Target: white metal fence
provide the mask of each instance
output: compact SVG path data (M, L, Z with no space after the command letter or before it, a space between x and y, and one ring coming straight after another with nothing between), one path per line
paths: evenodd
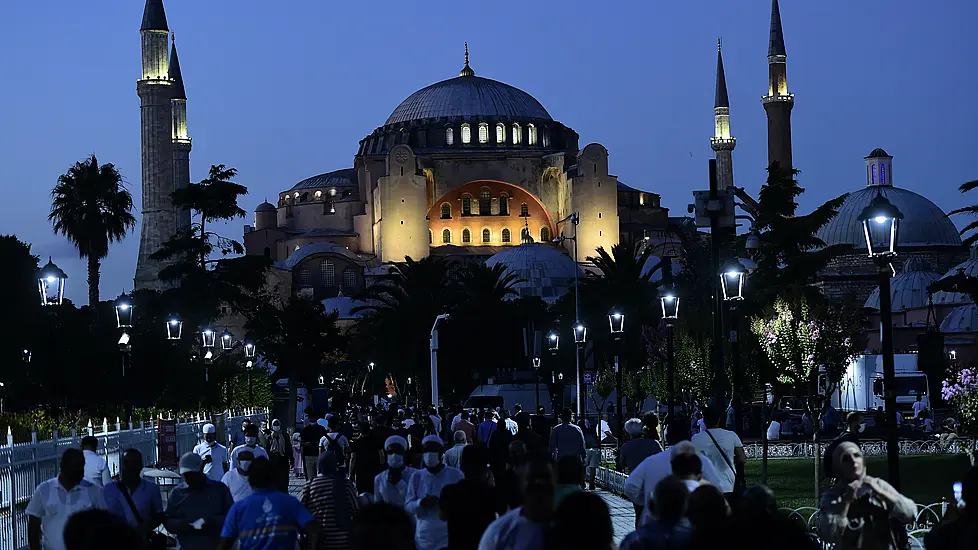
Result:
M150 420L126 427L104 421L101 426L91 426L84 432L62 436L55 431L50 439L40 440L36 432L32 434L31 442L14 443L9 428L6 445L0 446L0 550L20 550L28 548L26 507L37 484L58 475L60 458L65 449L73 447L78 448L82 437L93 434L99 441L98 453L106 459L110 472L114 475L118 473L121 455L126 449L135 448L142 453L145 466L152 466L158 463L157 441L158 435L155 421ZM201 441L202 426L212 420L199 416L193 418L177 419L177 456L190 451ZM248 409L225 412L224 418L227 434L240 432L241 421L246 418L256 421L267 420L267 411L263 409Z

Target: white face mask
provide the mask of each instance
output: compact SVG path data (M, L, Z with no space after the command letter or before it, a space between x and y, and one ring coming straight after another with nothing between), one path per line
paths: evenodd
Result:
M404 466L404 456L399 454L392 454L387 456L387 463L389 467L394 468L400 468Z
M257 438L255 437L245 437L245 444L250 446L254 446L257 442Z
M861 423L858 427L858 433L862 433L864 432L866 428L866 424L865 423Z
M252 461L246 460L239 460L239 467L242 472L247 472L250 468Z
M440 453L436 452L425 452L423 455L423 462L426 467L430 468L434 468L440 464Z
M277 432L281 430L281 426L277 425L273 425L272 428L272 430Z

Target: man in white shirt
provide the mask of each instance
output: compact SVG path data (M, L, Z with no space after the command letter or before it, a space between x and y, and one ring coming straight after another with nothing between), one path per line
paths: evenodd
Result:
M912 408L913 409L914 419L919 418L922 411L926 410L926 407L922 401L922 396L918 395L917 396Z
M98 486L103 487L112 482L111 475L106 460L97 454L98 441L96 437L90 435L82 438L80 446L85 460L85 479Z
M345 436L339 433L339 420L336 416L329 418L328 425L328 433L320 439L320 453L328 451L332 451L337 454L337 461L340 470L345 472L346 466L346 458L349 453L349 441Z
M249 481L248 474L251 464L256 457L253 453L251 449L242 446L236 448L235 451L241 450L236 453L236 466L226 473L222 478L221 482L228 487L234 502L237 502L251 495L253 491Z
M93 509L108 510L101 488L85 479L85 458L81 450L70 448L65 450L60 461L60 474L56 477L43 482L35 489L26 509L28 517L28 546L30 550L65 550L63 534L65 525L71 515L81 511Z
M230 468L229 473L238 467L239 455L247 450L252 455L252 459L260 457L269 458L266 450L258 445L258 437L259 431L257 426L249 424L244 430L243 444L236 447L232 450L230 457Z
M767 437L768 441L777 441L780 439L781 429L781 423L778 421L776 416L772 418L772 419L767 429Z
M433 424L435 428L435 433L440 434L442 427L442 419L438 412L436 407L432 407L429 414L429 417Z
M440 517L439 508L439 501L443 488L463 480L464 476L460 470L445 465L442 460L443 450L442 440L438 436L430 435L422 440L424 468L416 472L409 480L405 503L405 510L416 519L415 543L418 550L440 550L448 545L448 531L447 522Z
M403 508L405 503L409 481L418 470L407 466L405 458L408 443L402 436L389 436L385 441L385 449L387 468L374 478L374 503L385 502Z
M448 466L456 468L459 468L461 455L462 451L466 445L467 439L465 432L459 430L454 433L453 439L455 443L453 447L444 452L444 463Z
M229 468L229 455L226 447L217 442L216 428L212 423L208 423L203 426L202 432L205 441L194 447L193 452L202 458L204 465L203 473L206 477L216 482L220 482Z
M715 408L707 408L704 413L704 419L707 429L693 436L691 440L699 452L709 458L719 475L718 488L722 493L733 493L736 476L736 468L745 466L747 460L742 442L735 432L717 427L719 423L719 416Z

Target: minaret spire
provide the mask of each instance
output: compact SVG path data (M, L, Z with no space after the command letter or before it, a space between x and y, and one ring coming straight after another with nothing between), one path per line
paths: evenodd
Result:
M469 53L468 51L467 40L464 44L464 68L460 71L459 76L475 76L474 70L470 68L469 61Z
M732 152L736 145L736 139L730 135L730 109L722 57L722 41L718 38L718 50L715 99L715 132L711 140L711 148L716 152L717 166L717 180L719 189L726 189L733 186Z
M175 33L171 33L172 41L169 63L169 69L168 74L173 83L172 99L187 99L175 42Z
M171 100L172 110L172 140L174 189L180 189L187 187L190 183L190 155L192 144L188 130L187 99L174 36L171 48L169 70L169 77L173 84ZM184 230L190 227L191 221L190 211L186 209L179 209L174 211L176 230Z
M768 117L768 163L778 161L783 169L788 170L792 168L791 134L790 117L794 102L794 95L789 93L786 72L786 50L778 0L772 0L772 6L768 56L769 70L769 93L761 99Z

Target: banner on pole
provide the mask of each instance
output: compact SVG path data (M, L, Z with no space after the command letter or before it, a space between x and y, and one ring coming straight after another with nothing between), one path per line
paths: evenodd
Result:
M158 451L158 467L176 467L178 464L177 447L177 419L171 419L167 420L161 419L157 419L158 439L157 445Z

